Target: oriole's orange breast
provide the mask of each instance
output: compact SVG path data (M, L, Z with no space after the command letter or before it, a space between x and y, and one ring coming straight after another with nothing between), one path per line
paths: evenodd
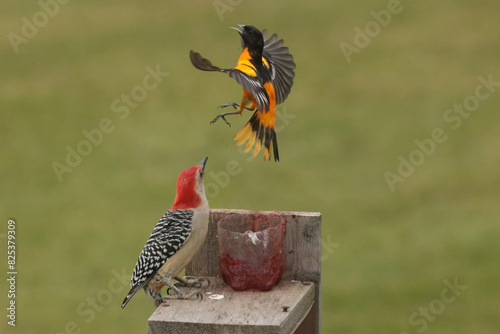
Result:
M245 48L241 54L238 60L237 64L235 68L246 74L250 76L255 77L257 76L257 72L254 66L251 62L251 57L249 53L247 48Z

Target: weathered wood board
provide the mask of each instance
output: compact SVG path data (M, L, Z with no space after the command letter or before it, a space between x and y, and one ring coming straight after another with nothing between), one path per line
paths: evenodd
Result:
M238 292L234 291L219 278L212 277L212 285L195 290L202 292L204 297L202 301L198 300L176 300L168 301L166 306L160 306L148 320L148 334L168 334L172 333L181 334L237 333L246 334L262 333L277 334L287 334L292 333L314 303L314 283L283 281L270 291L264 292L253 290ZM210 299L216 296L223 299Z

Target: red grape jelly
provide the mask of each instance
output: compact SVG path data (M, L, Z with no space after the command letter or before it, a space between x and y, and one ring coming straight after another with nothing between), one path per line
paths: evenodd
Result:
M225 283L231 286L234 290L241 291L253 288L265 291L269 290L280 281L284 271L285 220L280 215L255 213L250 215L232 214L221 219L218 224L219 260L221 276Z

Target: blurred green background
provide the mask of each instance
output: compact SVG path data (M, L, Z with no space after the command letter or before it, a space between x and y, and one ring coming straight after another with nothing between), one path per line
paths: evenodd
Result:
M157 220L173 204L176 178L181 171L208 156L206 183L211 207L262 210L318 211L323 214L323 333L496 333L500 327L499 312L500 133L499 2L495 1L368 1L154 1L140 2L108 1L33 2L5 0L0 13L0 66L1 220L2 263L6 263L6 230L9 217L17 221L17 327L9 327L4 313L8 303L6 279L1 280L2 333L145 333L153 305L141 291L123 312L119 307L128 289L128 282L138 255ZM262 152L254 161L235 146L232 137L251 116L232 117L231 129L222 122L209 126L209 121L218 113L217 105L241 99L241 87L225 75L198 71L189 63L189 49L195 49L221 67L234 66L240 51L239 35L228 28L240 23L266 28L284 38L297 64L295 82L290 96L281 107L277 123L281 162L262 162ZM53 163L66 164L67 151L80 149L86 154L57 178ZM444 302L445 280L468 286L451 302ZM149 69L164 72L153 90L141 88ZM98 129L101 124L108 132L93 138L97 145L86 146L84 132ZM441 143L429 143L435 128L442 129ZM460 114L448 109L464 104L473 111ZM346 58L340 45L348 45L358 48ZM122 101L122 96L133 93L139 100ZM493 82L489 87L481 86L479 77ZM427 155L414 141L426 143ZM228 173L228 161L239 171ZM388 7L399 13L384 16ZM28 26L35 21L39 25L36 32ZM369 28L366 38L358 32ZM445 290L446 301L454 294Z

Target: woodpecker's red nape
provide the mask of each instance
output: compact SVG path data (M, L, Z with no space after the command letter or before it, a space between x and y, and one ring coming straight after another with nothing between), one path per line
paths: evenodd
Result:
M199 206L202 200L196 190L196 173L203 169L199 166L195 166L181 172L178 179L177 184L177 189L176 196L174 204L170 210L176 210L180 209L182 210L195 208Z

